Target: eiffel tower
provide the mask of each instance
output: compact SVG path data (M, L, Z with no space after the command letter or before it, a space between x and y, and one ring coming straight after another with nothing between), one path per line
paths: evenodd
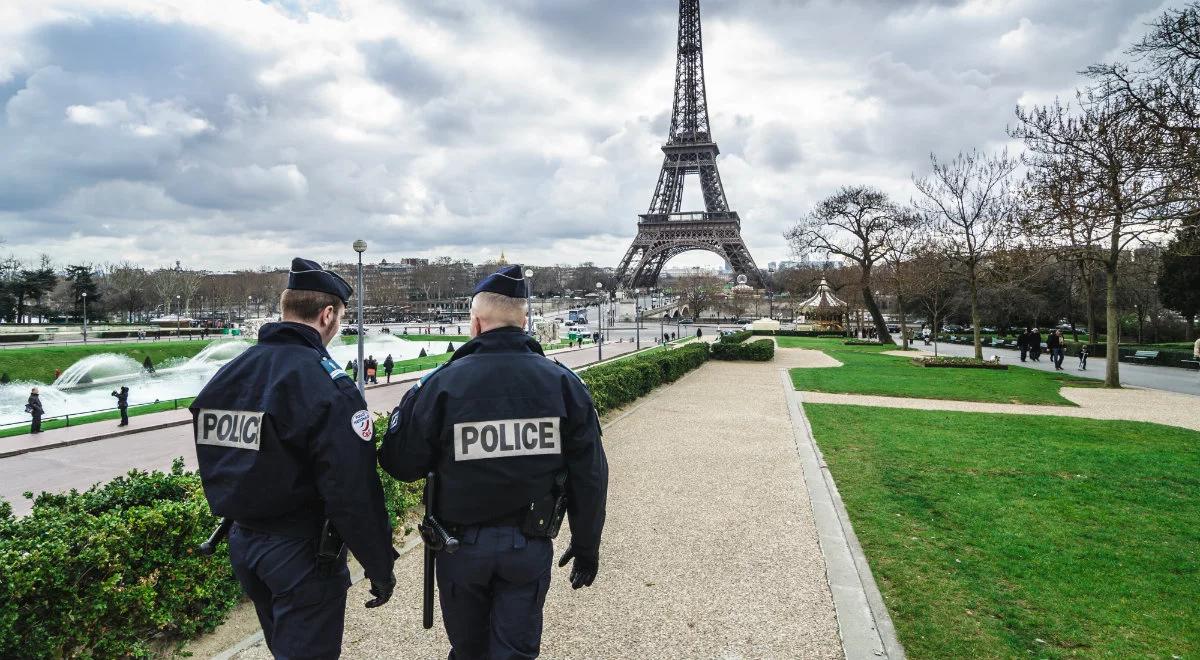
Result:
M699 0L680 0L677 49L677 61L672 119L668 138L662 149L665 155L660 175L647 213L639 215L638 234L617 268L615 276L619 289L655 286L665 264L676 255L693 250L705 250L723 257L736 273L746 275L749 283L758 288L764 287L761 274L740 234L740 219L737 212L730 210L716 163L719 150L710 133L705 87ZM698 174L705 206L703 212L681 212L684 179L687 174Z

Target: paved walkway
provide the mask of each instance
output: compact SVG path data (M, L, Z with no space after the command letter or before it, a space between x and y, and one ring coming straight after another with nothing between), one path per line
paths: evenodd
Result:
M574 592L568 587L566 569L554 569L553 586L547 601L543 656L549 658L844 658L828 580L780 369L791 365L785 354L770 363L710 363L670 387L661 388L606 426L604 440L610 463L610 494L600 573L594 587ZM351 589L343 657L444 657L448 647L439 617L432 632L420 628L420 548L404 555L397 564L398 590L393 602L375 611L363 608L368 584L360 582ZM235 657L246 659L270 657L259 642ZM559 552L569 540L561 537L555 544Z
M1143 365L1121 362L1119 368L1121 384L1200 396L1200 375L1195 370L1173 367ZM1029 361L1022 363L1019 359L1019 352L1014 349L1002 349L984 346L984 357L998 355L1004 364L1053 372L1053 365L1047 353L1043 353L1040 362ZM1077 369L1078 359L1068 356L1064 362L1064 370L1069 374L1101 379L1105 377L1106 361L1103 356L1090 356L1088 362L1088 369L1082 372ZM937 351L941 355L974 357L973 346L940 343ZM918 343L913 346L932 352L932 348Z

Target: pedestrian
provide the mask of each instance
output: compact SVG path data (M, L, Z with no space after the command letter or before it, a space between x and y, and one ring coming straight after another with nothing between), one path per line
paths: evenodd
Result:
M1200 338L1198 338L1194 344L1193 350L1193 354L1196 359L1200 360Z
M1020 361L1025 363L1030 349L1029 344L1029 339L1031 332L1030 328L1026 327L1023 332L1019 333L1017 339L1017 344L1020 351Z
M551 579L552 546L564 498L573 540L557 562L560 567L573 561L569 580L575 589L591 585L598 571L601 536L605 518L608 471L597 414L587 389L573 371L544 356L540 343L524 332L528 292L520 266L509 266L483 280L475 289L471 304L470 339L449 360L408 391L393 412L380 451L380 466L395 478L412 482L434 471L438 483L435 516L460 543L456 552L437 554L436 572L444 625L452 648L449 658L537 658L542 634L542 610ZM511 443L495 440L507 433Z
M256 343L224 366L201 391L192 405L198 467L206 497L213 514L234 521L229 531L229 556L235 576L254 605L269 651L276 658L337 658L340 654L350 576L346 548L355 555L372 587L367 607L377 607L389 601L394 588L392 530L376 465L373 419L355 384L330 356L325 346L336 337L352 288L339 276L309 260L294 259L281 301L282 321L262 324Z
M40 399L39 390L37 387L33 387L28 398L25 408L25 412L31 414L32 421L31 422L30 433L41 433L41 421L44 414L44 409Z
M699 327L696 330L696 336L699 340L702 336L702 331Z
M394 361L392 355L388 354L385 359L383 363L386 378L386 382L390 384L390 378L392 374L394 367Z
M1079 370L1084 371L1086 370L1088 356L1089 352L1087 344L1081 344L1079 351Z
M369 384L377 383L376 372L377 374L377 364L372 355L368 355L364 362L365 374L365 378L364 383Z
M1062 335L1061 329L1055 329L1047 338L1047 345L1051 359L1057 371L1061 371L1064 358L1064 339Z
M126 386L122 386L119 391L114 391L110 394L117 399L117 406L120 412L120 420L119 427L127 426L129 422L127 413L128 405L129 388Z
M355 360L351 359L347 363L345 370L350 377L352 381L357 382L357 364Z
M1030 357L1034 362L1039 362L1042 349L1042 341L1039 329L1034 327L1029 335L1028 341Z
M55 382L60 377L62 373L62 369L60 368L55 368L54 377Z

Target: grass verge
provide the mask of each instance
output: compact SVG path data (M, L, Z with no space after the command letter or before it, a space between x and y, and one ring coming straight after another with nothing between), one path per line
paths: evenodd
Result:
M195 399L193 397L174 401L167 401L134 406L129 407L129 416L133 417L141 415L185 408ZM71 416L70 423L71 427L103 421L120 419L119 410L114 410L78 416ZM4 438L29 434L30 424L25 424L21 426L11 427L0 430L0 438ZM67 426L66 420L60 419L44 420L42 426L43 431L63 428Z
M1100 385L1100 381L1056 373L1025 369L992 370L978 369L930 369L914 364L910 358L880 354L886 350L895 350L892 346L847 346L837 339L781 337L777 339L780 348L804 348L820 350L844 364L838 368L798 368L790 371L793 383L797 390L900 397L1024 404L1075 406L1058 392L1065 385L1088 386Z
M1200 653L1200 480L1200 432L1144 423L805 404L805 409L908 654L914 658L1197 657Z

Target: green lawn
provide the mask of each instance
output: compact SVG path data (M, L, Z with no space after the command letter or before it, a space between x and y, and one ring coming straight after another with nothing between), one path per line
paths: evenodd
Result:
M881 355L882 351L896 348L876 346L846 346L841 339L782 337L776 339L781 348L803 348L818 349L844 364L837 368L799 368L790 370L792 380L797 390L919 398L989 402L1073 406L1071 402L1060 395L1058 390L1064 385L1098 385L1100 381L1062 374L1015 367L1005 370L946 368L927 368L914 364L909 357Z
M130 417L188 407L194 399L193 397L174 401L169 401L140 405L130 406L128 413ZM119 419L119 410L115 410L79 416L71 416L70 426L74 426L102 421ZM0 438L10 437L29 434L29 423L19 426L0 429ZM66 420L61 419L45 420L42 425L43 430L49 430L61 428L67 426Z
M1061 657L1192 658L1200 656L1200 433L1159 425L1036 416L1014 416L805 404L806 412L908 654L914 658L1057 658Z
M113 353L127 355L140 363L148 356L156 366L171 358L190 358L198 353L212 341L180 340L176 341L82 344L4 349L0 350L0 374L7 373L10 379L16 381L36 381L44 383L53 383L55 368L63 370L79 360L94 354Z

